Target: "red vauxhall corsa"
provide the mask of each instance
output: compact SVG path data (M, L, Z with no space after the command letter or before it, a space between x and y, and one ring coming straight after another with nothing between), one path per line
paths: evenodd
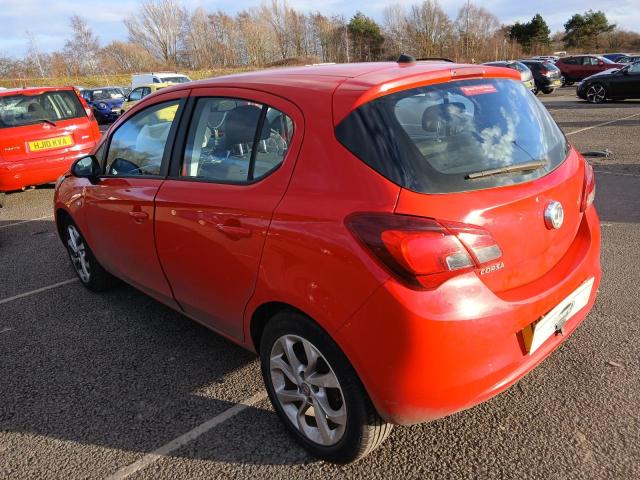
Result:
M17 190L29 186L53 182L68 170L73 161L90 153L94 148L100 137L99 128L90 110L72 87L43 87L6 90L0 91L0 196L8 191Z
M59 232L82 283L93 291L105 290L120 279L260 355L265 385L274 407L291 434L314 455L335 462L349 462L368 454L388 436L392 424L412 424L432 420L473 406L506 389L548 356L583 320L594 303L601 275L599 220L593 202L595 191L593 170L569 143L541 103L522 84L517 71L494 67L408 61L291 68L224 77L167 88L144 99L117 121L91 156L78 160L57 187L54 209Z

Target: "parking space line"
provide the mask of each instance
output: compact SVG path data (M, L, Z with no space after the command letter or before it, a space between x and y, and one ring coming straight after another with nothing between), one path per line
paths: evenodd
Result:
M144 455L141 459L127 466L122 468L107 478L107 480L121 480L143 469L174 451L178 449L250 407L265 399L267 395L266 391L261 391L244 400L214 417L148 454Z
M49 290L72 283L78 281L77 277L70 279L60 282L43 287L27 292L16 295L0 300L0 304L4 304L18 299L26 297Z
M45 219L52 218L54 218L52 214L49 215L37 218L26 220L16 222L5 225L0 226L0 229L8 228L10 227L19 225Z
M627 173L621 172L615 172L597 169L594 169L595 173L602 174L610 175L619 176L633 177L640 178L640 174Z
M640 116L640 112L632 115L609 121L598 124L573 131L565 134L567 136L583 132L592 129L604 126L615 123L621 121L627 120L635 117Z

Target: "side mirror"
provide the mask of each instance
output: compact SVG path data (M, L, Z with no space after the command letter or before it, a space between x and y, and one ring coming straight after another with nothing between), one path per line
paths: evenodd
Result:
M81 178L87 178L93 184L97 183L99 175L102 173L100 165L96 157L92 155L88 155L78 159L72 164L70 172L74 177Z

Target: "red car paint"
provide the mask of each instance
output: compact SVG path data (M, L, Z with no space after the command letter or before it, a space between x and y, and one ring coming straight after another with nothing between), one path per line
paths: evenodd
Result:
M328 332L350 360L380 414L388 421L405 424L434 419L479 403L504 390L537 365L579 325L593 305L601 276L599 220L592 202L592 171L573 147L559 167L538 179L513 185L448 194L418 194L389 181L346 149L336 138L335 127L355 109L389 93L462 79L505 78L520 83L519 73L508 69L437 63L398 64L372 63L273 70L218 78L168 88L146 98L114 123L105 139L139 111L168 99L218 96L239 98L275 107L291 118L296 128L283 165L261 181L242 185L189 181L171 175L161 178L103 178L94 184L83 178L68 177L57 189L54 204L57 221L70 214L101 264L110 272L246 348L255 350L263 315L288 306L302 311ZM423 219L436 218L446 235L462 224L472 225L500 246L502 267L473 265L424 288L409 287L362 243L348 226L349 217L362 213ZM588 303L567 321L563 334L552 337L529 356L521 332L591 278L595 279ZM561 201L566 211L562 228L549 230L542 217L549 200ZM483 87L475 94L491 94L489 87ZM174 151L171 158L180 160L182 153ZM189 120L180 118L179 132Z
M0 99L22 94L27 99L48 92L72 92L79 102L78 117L54 121L55 126L47 122L31 123L19 126L4 125L0 122L0 192L16 190L29 186L53 182L68 170L73 161L91 152L100 138L99 128L87 105L72 87L41 87L37 88L12 89L0 91ZM73 144L32 152L29 146L30 142L70 136Z

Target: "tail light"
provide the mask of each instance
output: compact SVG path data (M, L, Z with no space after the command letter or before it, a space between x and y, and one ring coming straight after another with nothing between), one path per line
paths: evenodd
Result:
M420 289L434 289L450 278L502 257L502 252L496 242L488 232L476 226L450 222L439 222L433 219L412 216L383 213L360 213L349 216L345 222L352 233L395 277L410 287Z
M584 161L585 167L584 182L582 194L581 204L580 211L582 212L586 211L593 202L595 198L595 178L593 168L586 160Z

